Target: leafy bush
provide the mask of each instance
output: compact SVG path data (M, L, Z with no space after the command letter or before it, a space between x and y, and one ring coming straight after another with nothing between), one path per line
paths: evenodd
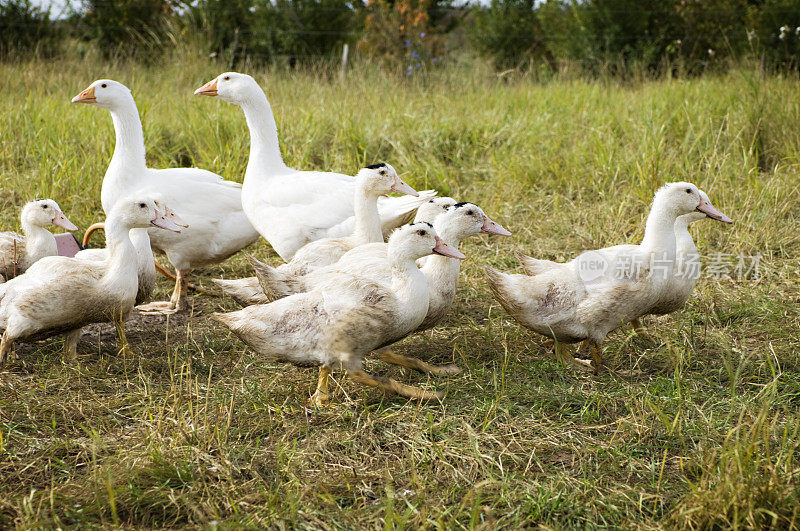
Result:
M32 5L30 0L0 0L0 55L6 56L16 53L29 53L35 51L47 55L52 53L56 50L61 34L55 24L50 18L49 10L44 9Z
M472 44L483 55L493 58L496 66L502 69L519 67L533 58L543 58L552 69L556 70L555 59L546 42L546 37L539 20L536 8L537 0L491 0L490 6L475 8L475 22L469 33Z
M123 55L135 55L142 52L152 52L161 49L165 43L165 38L175 15L175 8L179 6L178 1L164 0L84 0L83 5L84 12L80 18L81 22L80 32L84 39L91 40L104 56Z

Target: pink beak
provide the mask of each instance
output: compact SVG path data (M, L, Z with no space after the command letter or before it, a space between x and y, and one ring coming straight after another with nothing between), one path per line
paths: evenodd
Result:
M482 232L495 235L506 236L510 236L513 234L499 224L490 219L488 216L484 215L484 223L481 229L481 233Z
M419 196L418 192L398 177L395 182L391 187L392 191L409 195L417 197Z
M181 232L180 227L170 219L166 217L166 214L156 210L156 217L150 222L153 226L179 233Z
M709 217L716 220L726 223L733 223L733 220L714 207L711 203L705 200L701 199L701 203L697 206L696 210L707 215Z
M189 228L189 224L186 224L184 220L173 211L167 207L164 207L165 212L165 216L169 219L171 219L174 223L183 228Z
M79 229L72 223L68 220L62 212L58 211L55 215L52 221L53 225L63 228L68 231L74 231Z
M436 244L432 251L437 254L444 256L462 260L466 258L466 256L452 246L443 241L443 240L436 235Z

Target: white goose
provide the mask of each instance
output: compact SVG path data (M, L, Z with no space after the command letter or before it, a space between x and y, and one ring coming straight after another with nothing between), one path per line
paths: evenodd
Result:
M156 312L170 313L188 308L187 290L189 273L193 268L222 261L258 239L258 234L248 221L241 207L241 186L237 183L223 180L219 175L197 168L150 169L146 165L144 140L141 123L136 105L129 89L118 82L103 79L96 81L74 98L72 102L93 104L106 109L111 113L116 135L116 147L102 184L101 199L106 214L120 198L132 195L147 196L159 196L185 219L189 227L179 235L168 231L150 229L148 233L153 248L164 253L175 268L177 278L174 292L169 303L152 303L145 309Z
M55 236L44 227L55 225L63 228L68 231L78 230L76 226L67 219L56 202L50 198L28 202L23 208L21 214L21 224L23 235L13 232L6 232L0 233L0 283L25 272L31 265L43 257L57 255L58 251Z
M602 366L601 344L611 331L648 313L661 298L672 280L676 255L675 221L680 216L698 211L720 221L733 222L703 197L696 186L690 183L679 182L665 185L656 193L647 220L644 238L639 246L617 246L584 253L568 267L553 267L533 276L504 274L487 267L490 287L495 297L511 316L528 328L556 340L558 357L565 361L579 363L561 351L561 343L573 343L586 340L592 353L595 372Z
M114 321L116 325L121 346L124 351L129 351L124 330L124 319L133 307L137 291L138 268L135 249L129 238L129 229L153 226L179 233L179 227L158 211L154 201L147 199L119 201L109 215L106 233L108 259L101 262L56 256L45 257L30 267L26 273L0 285L0 329L3 333L0 343L0 364L12 350L14 341L65 333L64 361L74 359L81 328L89 323Z
M243 184L242 205L251 223L285 261L289 261L299 249L309 242L324 238L336 238L352 234L354 227L354 193L355 181L352 176L323 171L299 171L285 166L281 155L276 123L269 103L263 91L251 76L233 72L224 73L194 92L199 95L213 96L242 107L250 133L250 155ZM413 218L412 212L436 192L428 191L421 193L419 198L382 198L379 207L384 235Z
M301 248L288 263L272 268L275 274L290 278L336 262L344 254L355 247L368 243L384 241L377 203L379 197L391 192L405 193L417 197L417 192L400 178L392 166L384 163L378 163L360 170L356 177L356 185L354 193L355 216L355 228L351 235L339 238L325 238L310 242ZM214 283L220 287L222 291L238 300L249 300L253 303L269 301L260 297L261 291L256 277L230 280L215 279ZM250 261L263 267L269 267L252 258Z
M321 365L317 389L311 402L323 406L328 400L328 378L334 365L341 364L352 379L362 384L418 399L438 398L438 395L385 378L371 376L362 370L362 361L368 353L384 344L398 340L418 327L426 315L428 307L428 287L424 276L416 266L415 260L430 253L439 253L456 258L465 258L462 254L439 238L428 224L419 223L400 228L390 236L388 256L393 268L389 285L371 281L358 273L331 277L327 283L310 292L294 295L266 305L253 305L236 312L214 315L216 319L229 328L256 352L270 358L300 365Z

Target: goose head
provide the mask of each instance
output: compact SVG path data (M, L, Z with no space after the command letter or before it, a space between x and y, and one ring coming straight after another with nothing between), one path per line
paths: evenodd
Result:
M257 83L250 75L234 72L224 72L201 87L194 91L194 95L200 95L213 97L217 97L229 103L240 105L256 92L263 92Z
M465 255L439 237L431 223L421 222L403 226L395 230L390 237L388 243L388 254L396 260L406 260L413 261L431 254L437 254L458 259L464 259Z
M68 231L74 231L78 228L67 219L56 202L50 199L43 199L30 202L26 204L22 211L21 218L23 225L28 225L42 227L53 225L61 227Z
M667 183L656 192L653 203L654 208L663 209L676 217L696 212L701 213L710 218L726 223L734 223L731 219L714 207L708 198L696 185L686 182Z
M386 163L376 163L368 166L359 171L356 177L356 181L367 190L377 195L383 195L392 192L396 192L418 197L419 193L401 179L393 167Z
M131 91L124 85L118 82L108 79L101 79L94 82L72 99L72 103L84 103L93 104L109 110L119 107L132 101Z
M178 233L182 232L180 226L167 217L166 213L158 208L155 200L151 198L140 198L138 199L128 198L120 200L116 203L109 217L115 220L127 229L156 227L172 231Z
M454 206L457 202L456 200L450 197L442 196L435 197L424 203L418 208L414 219L414 223L421 222L433 223L436 217L440 214L447 211L449 207Z
M482 233L504 236L511 236L510 232L499 224L488 217L477 205L467 202L461 202L449 207L447 211L436 218L434 225L440 233L446 233L448 237L460 240L464 238Z

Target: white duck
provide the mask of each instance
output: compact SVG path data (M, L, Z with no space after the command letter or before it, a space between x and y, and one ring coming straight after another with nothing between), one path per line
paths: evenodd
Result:
M153 226L179 233L180 228L158 211L152 199L120 200L109 215L106 231L108 260L100 262L57 256L45 257L30 267L26 273L0 285L0 328L3 332L0 348L0 364L12 350L14 341L65 333L64 360L74 359L81 328L89 323L114 321L116 325L122 350L129 351L124 330L124 319L133 307L137 291L137 267L136 252L129 238L129 229Z
M132 195L145 196L159 196L185 219L189 227L179 235L169 231L149 229L149 236L152 247L165 254L176 270L176 286L169 303L154 303L145 308L154 312L170 313L188 308L187 290L190 271L196 267L221 262L258 239L258 234L248 221L241 207L241 186L237 183L223 180L219 175L197 168L150 169L146 165L144 140L141 123L136 105L129 89L116 81L103 79L96 81L74 98L72 102L93 104L106 109L111 113L116 135L116 147L102 184L101 199L106 214L120 198Z
M155 259L153 254L147 229L139 228L130 230L129 237L137 253L138 275L138 286L135 304L140 305L148 301L156 286L157 278ZM75 258L82 260L101 262L107 261L109 254L108 248L87 248L76 253ZM179 216L163 203L163 198L154 199L156 206L165 217L183 229L188 227ZM87 245L92 233L97 230L105 228L105 223L97 223L87 229L83 241L83 246Z
M6 232L0 233L0 283L25 272L31 265L43 257L57 255L58 251L55 236L44 227L55 225L63 228L68 231L78 230L76 226L66 218L59 206L54 200L46 199L28 202L23 208L21 214L21 224L23 235L13 232Z
M281 155L276 123L269 103L263 91L251 76L233 72L224 73L195 91L197 95L213 96L242 107L250 133L250 155L243 183L242 206L251 223L285 261L289 261L299 249L309 242L324 238L336 238L352 234L355 224L353 203L355 182L353 176L321 171L299 171L285 166ZM412 219L414 210L436 192L428 191L421 193L419 198L381 198L379 208L384 234Z
M556 340L558 356L563 359L565 354L558 349L562 343L573 343L586 340L593 356L594 369L598 371L602 364L601 345L607 334L620 326L644 315L660 300L672 279L676 254L675 222L678 217L696 210L722 222L732 222L702 196L698 188L691 183L679 182L665 185L656 193L647 220L644 238L639 246L618 246L584 253L571 263L571 267L555 267L533 276L504 274L487 267L490 287L495 297L508 312L523 325L539 333Z
M710 217L706 214L701 212L694 212L677 217L674 228L676 240L676 258L672 276L662 295L648 313L656 315L664 315L681 309L689 298L699 277L700 271L699 255L688 228L692 223ZM540 274L548 270L561 267L575 267L575 260L565 263L536 259L526 255L518 254L519 261L526 274L531 276ZM631 320L631 324L638 334L647 336L639 318ZM620 245L608 248L610 250L630 250L635 249L636 245ZM699 190L702 200L711 203L705 191Z
M439 238L428 224L417 223L400 228L390 236L388 254L392 267L391 284L372 282L357 272L330 278L327 283L310 292L298 294L266 305L253 305L236 312L215 315L216 319L229 328L255 351L270 358L302 365L321 365L320 378L312 402L320 406L328 402L328 378L334 365L341 364L351 378L359 383L419 399L439 398L438 395L385 378L368 375L362 368L362 361L368 353L384 344L398 340L418 327L426 315L428 307L428 287L424 276L416 266L415 259L435 252L461 259L462 254Z
M356 271L376 282L386 283L391 276L391 268L387 258L388 246L382 242L360 246L347 253L336 264L315 270L304 276L288 277L274 274L274 269L255 265L257 276L266 295L275 299L301 292L308 291L325 282L329 277ZM433 255L420 260L418 264L428 283L430 299L428 313L417 331L422 331L434 327L446 314L452 304L457 288L460 269L460 261ZM434 219L433 228L441 238L457 248L463 239L483 233L494 235L511 236L510 232L492 220L475 203L456 203Z
M338 238L325 238L310 242L301 248L288 263L271 269L278 275L290 277L305 274L312 270L334 263L348 251L357 246L373 242L383 242L382 227L377 205L379 197L391 192L403 193L414 196L418 196L417 192L400 178L393 167L384 163L377 163L360 170L356 177L356 184L354 194L355 216L355 228L351 235ZM256 277L230 280L215 279L214 283L220 287L224 293L233 296L236 300L259 298L258 302L269 302L261 299L262 294ZM269 267L257 261L254 262L264 267Z

